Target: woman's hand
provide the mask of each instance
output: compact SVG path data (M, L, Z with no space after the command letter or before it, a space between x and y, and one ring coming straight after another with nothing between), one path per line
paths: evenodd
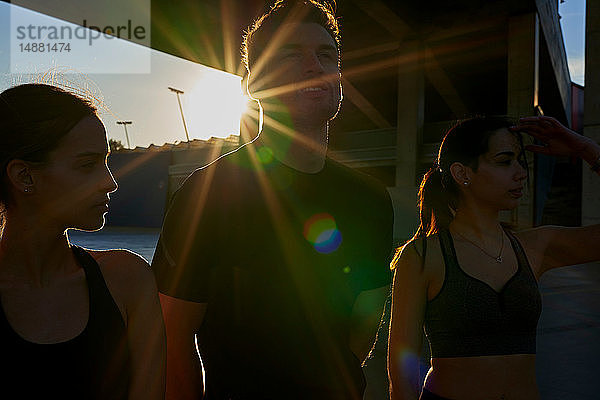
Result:
M537 139L543 143L524 146L527 150L542 154L560 156L583 157L585 150L590 144L590 139L567 128L555 119L551 117L544 116L520 118L518 125L510 130L524 132Z

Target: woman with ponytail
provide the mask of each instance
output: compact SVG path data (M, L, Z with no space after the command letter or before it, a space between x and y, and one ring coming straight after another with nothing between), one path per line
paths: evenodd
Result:
M394 275L388 357L391 400L408 399L539 399L535 372L536 328L541 309L541 299L537 284L540 277L550 269L600 260L600 225L573 228L546 226L515 232L499 221L499 211L516 209L522 196L527 173L524 150L546 154L582 157L596 173L600 173L600 145L566 128L551 117L522 118L516 128L505 118L477 117L460 122L447 132L441 144L436 162L423 178L419 192L420 225L414 237L398 250L392 262ZM424 329L430 345L431 363L419 398L419 376L418 363ZM539 140L543 144L522 146L521 131Z
M2 398L10 395L24 399L52 398L63 399L100 399L123 400L164 398L165 345L164 326L155 282L147 262L137 255L125 250L91 251L70 244L67 232L70 228L89 231L101 229L108 209L109 195L118 188L107 165L109 148L104 127L92 103L68 91L45 84L23 84L0 92L0 269L0 353L5 367L1 376Z

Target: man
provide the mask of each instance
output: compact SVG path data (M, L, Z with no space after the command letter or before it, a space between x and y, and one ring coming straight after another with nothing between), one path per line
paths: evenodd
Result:
M166 216L152 266L160 289L167 332L167 397L174 399L199 398L205 381L205 397L211 399L361 399L366 384L360 367L372 344L390 283L389 256L391 252L393 214L388 194L377 181L326 158L328 123L337 114L341 99L338 26L330 9L309 0L277 3L267 14L255 22L244 40L249 92L264 108L264 126L258 138L246 146L189 176L175 195ZM203 374L194 347L195 333L203 364Z

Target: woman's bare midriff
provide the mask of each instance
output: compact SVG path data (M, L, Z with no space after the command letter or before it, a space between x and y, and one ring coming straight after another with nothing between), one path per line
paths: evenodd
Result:
M435 358L430 361L432 366L427 375L424 386L430 391L442 397L459 400L479 400L483 399L490 400L500 399L507 400L518 400L522 399L535 400L540 398L536 382L535 369L535 354L518 354L511 355L467 357L451 358Z

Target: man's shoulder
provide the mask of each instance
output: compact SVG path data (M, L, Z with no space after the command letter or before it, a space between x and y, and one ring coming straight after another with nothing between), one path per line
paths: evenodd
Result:
M182 192L191 195L198 196L198 192L209 189L213 191L217 190L221 187L227 187L238 186L255 176L248 152L247 147L241 147L234 151L220 156L214 160L207 164L194 170L191 174L187 176L177 191L178 193Z
M217 174L224 177L244 172L245 170L249 170L251 166L249 163L250 157L248 153L248 148L244 146L228 153L223 154L206 164L196 169L189 175L187 180L194 179L201 179L207 175Z
M356 168L351 167L339 160L333 158L327 157L326 160L325 168L329 170L332 174L336 174L340 175L345 176L350 180L361 181L367 184L373 185L379 187L384 187L383 183L374 177Z
M375 177L357 169L349 166L337 160L328 157L326 161L327 176L329 180L339 184L342 188L346 188L356 193L361 193L367 195L371 195L381 197L388 199L389 195L385 186L380 180Z

